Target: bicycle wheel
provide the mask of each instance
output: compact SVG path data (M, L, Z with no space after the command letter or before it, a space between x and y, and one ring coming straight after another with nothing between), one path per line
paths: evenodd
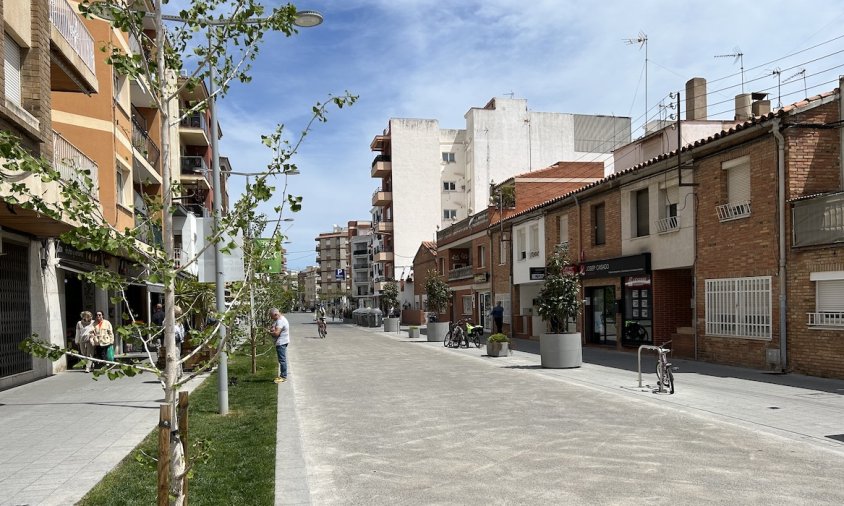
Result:
M450 341L452 333L450 330L446 335L443 342L443 346L446 347L450 347Z
M669 392L669 394L674 394L675 391L674 386L674 381L673 374L669 365L666 369L664 377L663 385Z
M480 340L480 336L477 334L475 334L473 338L474 346L475 344L476 348L480 348L481 345Z
M322 324L318 328L318 330L320 338L324 338L326 337L326 333L325 328Z
M663 368L662 364L658 359L656 366L657 385L661 385L662 379L662 368Z

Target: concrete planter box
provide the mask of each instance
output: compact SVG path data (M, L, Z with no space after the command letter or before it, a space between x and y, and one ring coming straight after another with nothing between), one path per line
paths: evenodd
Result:
M432 342L442 342L447 334L448 333L450 322L429 322L427 326L427 341Z
M384 332L399 332L400 318L384 318Z
M411 338L419 338L420 336L420 329L417 327L412 327L408 329L408 337Z
M509 356L509 343L505 342L487 342L486 347L487 355L491 357L496 357Z
M582 366L582 354L581 333L566 333L564 334L544 334L540 335L540 344L541 366L544 368L574 368Z

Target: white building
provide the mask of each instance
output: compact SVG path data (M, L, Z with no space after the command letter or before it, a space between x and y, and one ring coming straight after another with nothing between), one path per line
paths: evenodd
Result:
M611 166L613 149L629 142L631 133L631 118L528 111L526 99L493 98L485 107L471 109L467 112L465 130L441 129L437 120L391 118L387 129L372 140L371 149L379 153L372 164L371 177L380 179L381 185L372 195L372 213L375 230L373 268L376 296L380 291L384 281L406 277L411 272L413 257L422 241L434 238L437 231L486 208L489 200L489 185L519 174L545 168L559 161L600 161Z

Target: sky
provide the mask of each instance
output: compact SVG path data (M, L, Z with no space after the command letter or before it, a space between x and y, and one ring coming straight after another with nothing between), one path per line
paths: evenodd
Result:
M270 133L281 122L291 140L307 125L313 104L347 91L359 97L354 107L328 111L328 122L316 124L293 159L302 173L288 178L288 191L304 198L301 212L283 214L295 220L286 224L288 268L298 270L315 263L315 236L352 220L370 220L371 194L381 181L370 178L371 140L386 128L390 118L438 119L441 128L465 128L464 114L472 107L482 107L493 97L525 98L531 111L630 116L638 137L645 117L646 89L650 120L655 118L671 92L682 90L690 77L708 79L709 118L732 119L733 97L741 91L740 63L744 66L745 91L767 91L775 107L778 93L777 69L785 105L837 87L837 77L844 72L844 5L836 0L711 2L648 1L456 0L302 0L296 8L322 12L325 23L288 38L275 34L268 36L253 68L251 84L236 84L218 103L222 155L229 157L234 171L264 171L271 154L260 142L260 135ZM243 192L244 178L233 176L228 190L233 199ZM278 196L265 211L280 203L283 178L276 181ZM644 46L625 39L635 39L647 35L647 66ZM734 58L714 56L742 53L741 63ZM267 5L280 4L275 0L264 0Z

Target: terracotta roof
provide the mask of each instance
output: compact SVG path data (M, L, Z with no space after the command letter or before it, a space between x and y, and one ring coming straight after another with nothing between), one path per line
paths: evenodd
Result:
M423 247L427 248L432 255L436 256L437 252L437 245L435 242L431 241L423 241L422 244Z
M840 90L836 89L816 95L783 107L764 115L754 117L747 121L738 124L733 127L686 145L677 150L661 154L649 160L609 175L596 182L585 185L577 189L549 199L537 204L510 214L505 213L504 221L530 213L541 208L563 200L569 197L641 169L655 164L661 161L675 157L679 153L683 153L723 138L733 135L750 128L772 120L778 117L782 118L807 106L838 94ZM491 218L490 223L494 222Z

